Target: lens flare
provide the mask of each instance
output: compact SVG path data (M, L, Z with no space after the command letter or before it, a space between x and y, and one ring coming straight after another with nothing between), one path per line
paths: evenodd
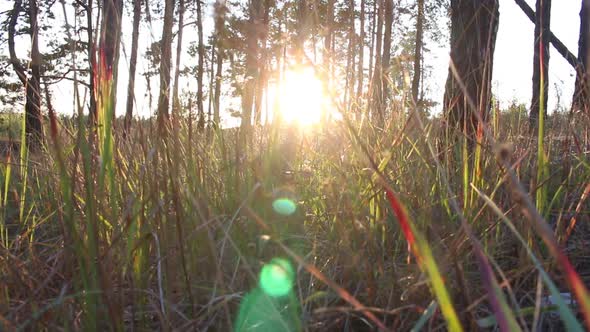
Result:
M261 289L268 295L272 297L281 297L287 295L292 290L295 275L294 270L289 261L281 258L273 258L268 264L264 265L261 271L259 283Z
M287 216L291 215L295 212L297 207L295 202L288 198L279 198L273 201L272 206L275 212L282 215Z

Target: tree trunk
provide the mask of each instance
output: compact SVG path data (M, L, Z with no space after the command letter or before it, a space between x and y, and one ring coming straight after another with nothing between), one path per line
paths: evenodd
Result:
M215 41L217 49L216 70L214 98L214 113L213 117L214 125L217 128L220 124L220 102L223 64L224 52L224 25L226 8L224 1L217 1L215 5L215 23L216 37Z
M97 117L96 110L96 101L95 86L96 70L95 66L96 62L96 54L92 20L92 8L93 4L92 0L88 0L84 8L86 13L87 33L87 51L88 55L89 75L88 83L89 89L89 115L90 123L95 124L96 118Z
M377 11L377 17L375 41L375 49L374 53L375 57L375 63L373 71L371 98L371 112L373 120L381 124L384 118L383 116L382 101L382 82L383 84L382 55L381 53L383 37L383 24L384 8L383 10L384 1L391 1L389 0L378 0Z
M390 78L390 69L391 47L392 35L393 13L393 0L385 0L385 11L384 15L385 27L383 46L382 74L381 88L382 90L382 99L383 107L384 109L389 99L390 91Z
M364 58L365 36L365 0L361 0L360 19L360 24L359 41L358 45L359 47L358 53L359 52L358 68L357 73L358 82L356 95L355 102L357 106L357 114L361 107L361 100L363 88L364 64Z
M590 114L590 69L589 65L590 61L589 56L590 53L588 49L590 46L590 0L582 0L582 6L580 12L580 32L578 46L578 64L574 95L573 96L573 110Z
M202 5L201 0L196 0L197 14L198 36L198 53L199 57L198 61L197 82L197 100L198 118L198 122L197 126L199 131L202 131L204 128L205 122L203 102L203 82L204 64L205 52L203 38L202 11Z
M141 0L133 0L133 18L132 41L130 60L127 94L126 108L124 132L126 136L130 130L133 113L133 105L135 97L134 91L138 49L139 29L141 13Z
M354 101L354 95L353 95L355 80L355 62L356 58L355 45L355 21L354 0L348 0L348 43L347 60L346 71L345 94L345 101L346 109L350 109L350 107Z
M537 0L536 4L535 27L534 52L533 77L532 81L533 85L531 105L530 116L530 127L532 131L538 127L540 109L545 117L547 113L548 84L549 80L548 75L549 60L550 22L551 0Z
M254 96L254 92L258 75L258 55L259 51L257 34L260 15L261 4L262 0L253 0L250 2L249 13L249 22L246 28L247 30L246 66L246 76L244 90L242 96L242 116L241 127L245 134L248 135L251 125Z
M38 45L38 26L37 17L38 9L36 0L31 0L29 4L29 8L31 47L31 74L28 78L25 68L17 57L15 49L15 44L16 26L19 14L23 9L21 0L15 0L8 27L8 38L10 61L17 76L26 89L25 116L25 132L27 136L27 144L30 146L38 146L43 137L41 118L40 72L41 58Z
M175 65L173 93L173 122L174 126L179 117L180 108L179 89L179 82L180 70L182 47L183 28L184 22L184 18L185 4L184 0L179 0L178 19L177 47Z
M254 115L255 123L260 124L261 122L263 98L263 93L268 79L267 76L267 67L268 55L267 43L269 24L269 18L271 6L271 0L264 0L264 6L260 28L258 32L260 43L262 45L261 58L259 65L259 72L260 70L259 78L256 83L256 92L254 102Z
M451 0L451 64L445 88L444 103L444 110L449 126L455 126L465 133L468 138L473 138L478 124L478 114L485 121L490 108L491 96L491 83L493 64L493 57L499 17L499 5L498 0Z
M413 77L412 84L412 96L414 104L418 106L419 100L419 95L421 72L422 51L423 45L423 36L424 14L424 0L417 0L417 12L415 45Z
M169 123L170 74L171 54L172 29L175 0L166 0L165 3L164 17L162 37L160 44L161 55L160 64L160 84L157 113L158 123L158 127L161 135L166 135Z

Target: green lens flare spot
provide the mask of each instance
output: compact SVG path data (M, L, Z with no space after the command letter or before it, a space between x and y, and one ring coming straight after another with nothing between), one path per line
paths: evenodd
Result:
M279 297L287 295L292 290L295 274L293 268L287 260L279 258L274 258L269 263L264 265L261 270L259 284L262 290L268 295L272 297Z
M282 215L288 216L294 213L297 207L295 202L287 198L277 198L272 204L274 211Z

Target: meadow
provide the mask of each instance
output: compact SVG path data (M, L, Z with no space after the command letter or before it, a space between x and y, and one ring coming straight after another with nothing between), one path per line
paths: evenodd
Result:
M85 131L84 118L48 117L47 143L28 151L23 143L6 152L1 168L2 238L0 261L0 323L3 330L241 330L255 320L259 331L297 330L493 330L507 326L530 330L581 330L589 299L577 283L590 284L588 202L590 172L587 117L554 112L547 120L544 138L548 176L538 184L537 138L528 133L528 119L521 106L503 110L494 109L487 131L471 155L467 155L466 140L445 141L440 117L413 119L399 111L381 129L360 118L303 126L278 122L253 128L248 140L236 129L199 129L187 118L173 118L169 137L159 137L155 121L136 122L126 138L119 134L122 121L114 121L114 142L104 142ZM532 202L544 208L531 210Z

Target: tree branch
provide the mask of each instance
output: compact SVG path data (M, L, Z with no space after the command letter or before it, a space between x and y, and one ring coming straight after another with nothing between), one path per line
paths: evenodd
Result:
M555 48L570 65L575 69L578 67L579 62L577 58L550 30L549 32L549 38L551 43ZM515 0L516 3L533 23L535 22L535 11L527 4L525 0Z
M25 85L27 81L27 78L25 69L19 60L16 54L15 47L15 43L14 39L16 34L16 26L19 14L22 10L22 0L15 0L13 9L11 13L8 28L8 42L10 58L10 62L13 66L14 70L22 84Z

